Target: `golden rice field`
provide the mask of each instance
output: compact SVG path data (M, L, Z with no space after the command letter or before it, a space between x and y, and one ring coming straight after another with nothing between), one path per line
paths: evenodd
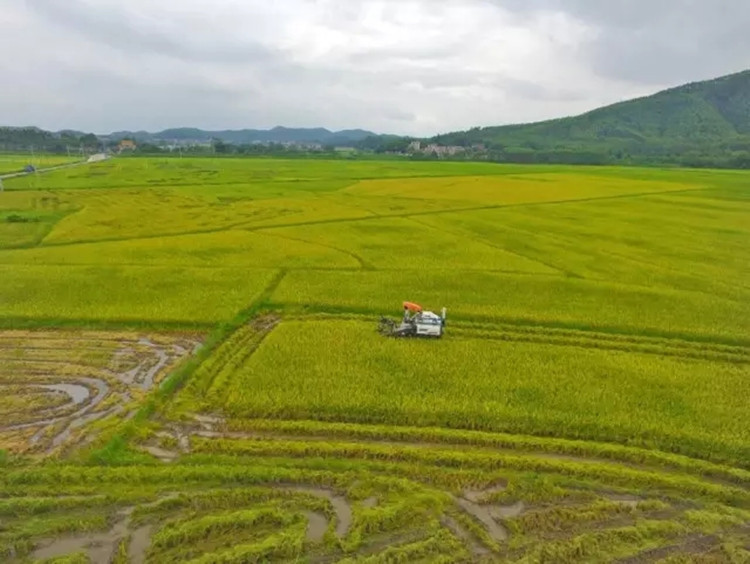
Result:
M750 172L498 165L483 163L185 158L122 158L4 181L0 209L0 561L18 563L307 562L746 563L750 557ZM396 340L376 333L380 315L399 316L403 299L449 310L445 336L439 340Z

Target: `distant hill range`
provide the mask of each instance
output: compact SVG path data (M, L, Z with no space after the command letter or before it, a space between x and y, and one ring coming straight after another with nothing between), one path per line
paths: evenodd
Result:
M474 128L470 130L443 134L428 139L376 134L360 129L333 131L323 128L294 128L278 127L268 130L252 129L209 131L193 128L176 128L153 133L142 131L122 131L101 135L68 130L53 133L33 127L21 128L0 127L0 151L39 149L63 152L69 149L95 151L126 138L136 140L141 151L148 152L170 144L191 145L212 144L214 152L254 154L278 152L277 143L297 145L298 149L281 150L310 150L309 145L354 147L374 152L406 154L416 159L449 158L523 163L680 165L684 166L750 168L750 70L706 81L691 83L644 97L603 107L578 116L526 124Z
M123 139L132 139L139 143L154 145L165 145L174 144L189 145L206 144L218 141L229 144L238 145L258 143L274 143L331 146L345 146L352 147L365 139L375 136L374 132L358 129L333 131L323 128L296 128L276 127L270 130L252 129L211 131L194 128L175 128L153 133L142 131L121 131L98 135L72 130L64 130L56 132L46 131L36 127L0 127L0 150L9 151L27 151L31 149L64 152L68 150L77 151L83 147L86 151L101 150L102 146L113 145Z
M654 163L674 163L688 165L738 166L750 169L750 70L714 79L692 83L663 91L653 95L603 107L578 116L526 124L476 128L466 131L438 135L428 141L440 145L470 147L483 146L492 159L516 162L580 162L603 163L615 162Z
M350 146L376 134L372 132L359 129L333 131L323 128L288 128L279 126L268 130L256 129L226 130L210 131L194 128L173 128L154 133L142 131L121 131L99 136L102 138L116 140L128 138L141 142L156 143L207 143L213 140L220 140L226 143L236 144L261 143L315 143L323 145L346 145Z

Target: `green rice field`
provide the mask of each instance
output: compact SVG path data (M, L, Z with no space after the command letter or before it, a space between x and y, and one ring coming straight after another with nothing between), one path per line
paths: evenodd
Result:
M738 171L506 165L448 162L121 157L98 163L5 180L0 207L0 562L114 562L384 562L750 562L750 173ZM377 334L380 316L400 317L405 299L448 314L443 339L394 339Z

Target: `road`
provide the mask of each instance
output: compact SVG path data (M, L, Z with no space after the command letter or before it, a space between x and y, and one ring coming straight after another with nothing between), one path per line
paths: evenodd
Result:
M92 160L87 159L87 160L73 162L55 166L43 168L39 168L32 172L20 171L22 172L9 173L0 175L0 181L18 177L27 176L31 174L51 172L52 171L80 166L86 164L90 164L94 162L99 162L106 159Z

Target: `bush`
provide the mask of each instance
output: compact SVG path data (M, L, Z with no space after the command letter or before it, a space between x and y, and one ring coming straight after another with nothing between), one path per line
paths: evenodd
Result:
M11 223L27 223L37 221L36 219L22 216L18 214L11 214L6 217L6 222Z

